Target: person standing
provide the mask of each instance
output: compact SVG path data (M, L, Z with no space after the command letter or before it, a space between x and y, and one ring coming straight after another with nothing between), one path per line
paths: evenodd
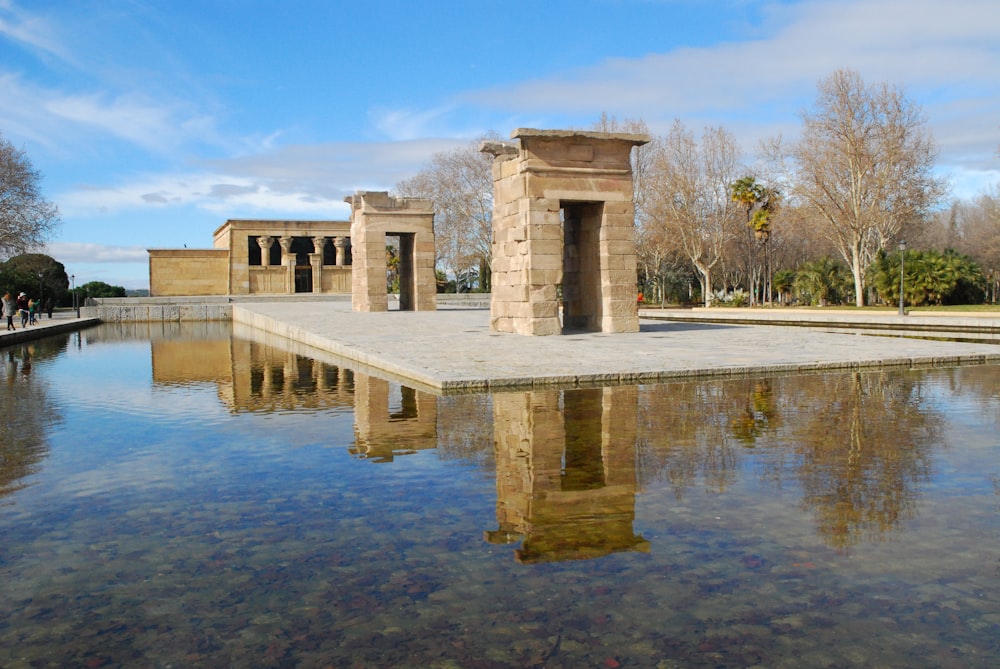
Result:
M54 308L54 304L52 298L48 296L44 303L44 309L47 315L50 320L52 319L53 310Z
M27 327L29 315L29 301L25 292L21 292L17 298L16 302L16 306L19 312L20 312L22 328Z
M14 314L16 310L16 304L9 291L4 293L2 300L3 313L6 317L7 329L9 331L16 329L13 322Z
M36 323L36 315L40 311L39 306L40 306L38 300L33 299L29 299L28 302L29 324L34 326Z

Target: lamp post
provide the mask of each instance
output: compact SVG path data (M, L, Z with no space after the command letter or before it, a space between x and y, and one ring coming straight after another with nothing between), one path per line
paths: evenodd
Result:
M904 257L906 246L905 240L900 240L898 247L900 252L900 286L899 305L898 316L905 316L904 305Z
M80 317L78 302L78 297L75 288L75 274L70 276L72 286L73 302L73 307L76 313L76 318Z

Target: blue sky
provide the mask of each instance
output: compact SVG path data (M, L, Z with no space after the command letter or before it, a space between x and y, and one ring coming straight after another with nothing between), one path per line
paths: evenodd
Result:
M737 136L749 159L760 141L779 134L793 140L800 128L800 112L814 102L817 83L839 68L855 68L867 82L892 82L923 107L940 151L938 166L958 197L972 197L1000 184L1000 2L996 0L506 0L393 1L245 0L0 0L0 133L28 156L44 176L43 193L60 208L63 224L47 250L82 282L98 280L135 289L148 286L147 248L211 247L212 232L228 218L348 218L343 198L357 190L388 190L426 166L432 156L492 131L506 138L514 128L589 128L605 112L620 119L644 119L654 133L665 133L676 118L694 130L723 124Z

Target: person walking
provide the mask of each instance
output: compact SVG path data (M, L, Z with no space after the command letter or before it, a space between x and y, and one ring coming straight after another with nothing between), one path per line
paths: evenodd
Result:
M16 304L9 291L4 293L2 300L3 313L6 317L7 326L7 330L11 331L16 329L13 322L14 314L16 310Z
M21 318L22 329L27 327L29 318L29 301L26 293L21 292L16 299L16 307L20 314Z

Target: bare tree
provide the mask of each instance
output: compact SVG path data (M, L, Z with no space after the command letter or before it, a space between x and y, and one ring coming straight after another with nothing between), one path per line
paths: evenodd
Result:
M725 128L707 128L703 133L700 144L678 119L665 137L655 139L648 147L653 154L646 207L648 216L662 226L667 233L664 237L682 251L698 271L706 306L710 305L712 294L712 271L722 258L727 244L740 230L740 205L731 199L730 186L741 171L739 148L733 136Z
M39 188L41 174L35 170L27 156L8 142L0 134L0 257L8 257L39 248L48 238L59 223L57 207L43 198Z
M1000 290L1000 186L996 186L992 193L984 193L974 202L961 208L960 227L962 242L956 246L962 251L981 264L988 281L988 300L996 304Z
M468 276L473 271L478 273L481 288L489 289L489 268L491 256L492 231L491 226L493 199L492 157L479 151L479 146L484 139L497 139L491 136L477 139L467 145L434 155L429 166L411 178L398 183L394 189L400 196L420 197L432 200L435 210L435 233L439 265L452 270L458 275Z
M658 299L663 302L665 289L663 272L669 265L668 260L676 251L665 241L663 228L651 214L649 207L652 200L652 191L655 187L655 151L644 146L632 151L630 155L633 181L633 201L635 214L637 262L643 276L655 285ZM641 119L627 119L620 121L604 112L592 128L600 132L642 135L651 135L648 125Z
M839 70L819 84L815 110L803 113L804 128L801 140L791 148L794 170L792 193L813 209L824 223L823 230L853 271L856 305L863 306L865 297L865 270L879 250L889 246L903 234L908 225L915 225L945 193L944 183L932 175L936 152L920 107L907 99L898 89L887 84L866 85L856 71Z

